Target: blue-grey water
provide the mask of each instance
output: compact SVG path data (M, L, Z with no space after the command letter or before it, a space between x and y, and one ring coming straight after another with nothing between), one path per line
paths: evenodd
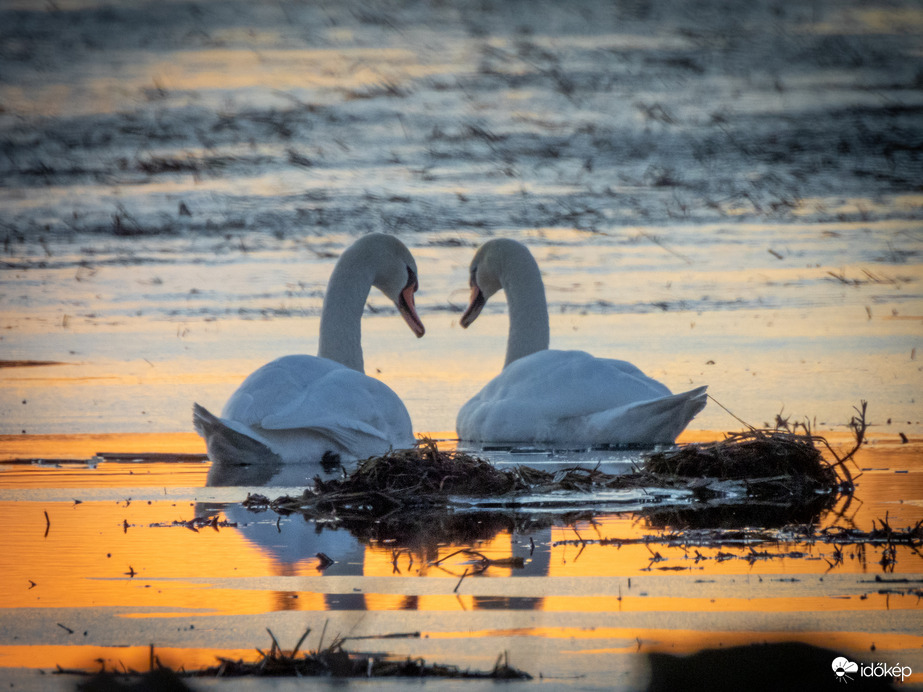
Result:
M336 255L360 233L394 232L412 248L420 266L418 305L430 333L417 344L381 295L372 295L365 325L366 363L405 398L420 431L451 431L456 409L500 368L505 336L504 301L498 295L475 327L463 333L455 321L466 300L467 264L480 241L502 235L527 241L543 268L552 316L553 345L631 360L676 391L704 383L722 404L756 425L782 411L838 427L861 397L870 400L877 421L901 421L903 432L919 431L921 316L923 58L919 49L923 14L914 3L751 3L731 9L719 3L389 3L89 2L6 2L0 10L0 198L2 359L64 362L53 368L7 369L0 384L0 432L188 431L187 407L194 398L216 409L249 371L279 354L314 351L324 285ZM712 404L692 425L707 429L737 428L738 422Z

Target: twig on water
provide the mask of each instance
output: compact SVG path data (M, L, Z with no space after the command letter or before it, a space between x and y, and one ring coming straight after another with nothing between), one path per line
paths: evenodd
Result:
M277 651L281 653L281 647L278 643L277 639L269 628L265 628L271 638L272 646L271 645L270 657L273 657Z
M453 590L453 592L457 592L459 587L466 576L468 575L469 571L467 567L465 569L459 580Z
M739 422L744 425L751 431L756 429L751 425L739 417L718 401L710 394L707 394L708 399L712 401L734 418Z
M317 650L318 655L323 649L323 642L325 634L329 621L330 620L325 620L323 628L320 637Z
M829 451L833 454L837 461L833 466L836 469L841 469L846 478L846 482L851 486L855 480L846 465L846 461L852 460L855 454L861 447L864 442L866 432L868 425L866 420L867 404L867 400L860 400L860 405L853 407L857 414L852 417L847 427L853 430L856 441L855 445L848 453L843 456L838 455L826 441L821 438Z
M644 231L639 231L639 234L660 247L670 254L671 254L685 262L688 265L693 264L693 260L687 256L671 248L656 236Z

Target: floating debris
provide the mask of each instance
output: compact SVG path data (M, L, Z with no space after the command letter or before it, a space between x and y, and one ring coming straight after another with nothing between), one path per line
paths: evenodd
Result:
M700 499L726 494L735 489L745 497L762 499L787 498L809 502L819 493L835 494L841 492L852 494L852 476L840 471L841 463L833 464L825 460L817 444L827 444L823 438L781 430L752 430L730 434L723 440L706 444L689 444L676 449L653 454L646 458L641 477L652 476L653 485L667 484L674 488L683 478Z
M484 459L459 451L441 451L432 439L421 440L416 447L366 459L348 476L327 481L315 476L314 484L300 496L283 496L273 500L261 494L250 494L242 504L252 510L272 509L280 513L298 512L312 517L380 518L392 515L396 510L465 506L461 498L501 498L524 507L526 496L547 498L550 494L579 493L586 495L605 490L660 490L682 491L701 502L723 497L739 501L751 500L817 505L820 496L825 507L833 504L838 496L853 493L852 477L844 465L856 450L832 463L825 459L818 446L823 445L833 451L822 437L790 430L751 430L729 434L724 440L707 444L691 444L646 456L635 473L608 474L596 468L576 467L550 472L522 465L509 469L499 469ZM859 428L864 432L864 401Z
M249 494L242 504L249 509L272 509L281 513L299 512L319 515L336 514L340 516L360 515L369 516L384 516L399 508L435 506L445 506L452 495L472 497L493 497L530 489L516 471L499 470L487 461L462 452L439 450L432 440L424 439L414 448L391 451L384 455L363 460L354 472L342 479L325 480L315 476L314 486L306 489L300 497L283 496L272 500L260 494Z
M792 425L777 416L777 428L731 433L721 442L687 445L645 456L632 473L608 474L598 468L572 467L551 472L522 465L501 470L485 460L460 451L440 451L432 440L422 439L415 448L395 451L360 462L354 472L335 480L314 479L314 484L299 495L274 498L250 493L242 504L253 512L272 510L281 515L297 513L325 528L346 530L365 543L390 543L398 552L406 550L424 555L434 543L461 545L490 539L502 530L523 534L553 525L571 526L592 519L599 512L628 508L651 527L688 540L697 529L708 532L712 545L720 544L721 531L740 531L756 525L776 535L770 540L782 542L823 540L820 536L779 537L793 526L807 526L814 532L824 514L832 511L842 518L853 499L853 479L845 465L861 445L866 424L864 401L850 424L856 433L856 446L848 454L840 455L821 437L812 434L807 424ZM890 568L897 557L884 547L883 565ZM854 542L875 544L877 537L857 534ZM472 569L482 570L494 565L480 559ZM826 448L836 461L827 462L820 448ZM752 560L761 558L751 553L741 557ZM698 546L709 545L707 537Z
M706 444L689 444L676 449L651 455L646 459L645 470L652 474L688 477L713 477L724 480L735 480L773 476L798 476L826 485L836 483L836 475L815 445L815 437L779 430L752 430L744 432L730 434L723 440Z
M152 528L169 527L183 527L197 533L199 529L208 527L218 532L220 528L233 528L237 526L236 522L225 520L220 520L216 514L210 516L196 517L189 520L175 520L171 522L156 522L147 525Z
M85 684L77 686L83 690L124 689L119 683L154 678L179 683L172 687L156 687L144 689L190 689L182 683L181 678L205 677L212 678L251 677L345 677L366 678L389 677L423 677L520 680L531 680L532 676L511 666L506 652L500 654L492 670L488 671L463 670L453 665L428 664L421 658L398 659L388 654L348 652L344 647L347 638L337 637L327 647L322 649L323 633L317 651L298 654L311 629L307 628L291 652L282 649L272 631L267 629L271 640L269 653L258 649L259 659L252 662L218 657L219 665L199 670L187 671L174 671L160 664L151 645L150 671L143 674L137 671L112 672L100 671L95 673L59 668L56 672L92 676ZM406 635L384 635L380 638L411 636L420 637L419 632Z
M327 648L298 656L300 646L311 630L307 629L291 653L283 651L270 631L272 645L268 654L258 649L261 658L255 662L234 661L220 658L220 665L191 674L202 677L237 677L241 676L286 677L320 676L373 678L374 677L423 677L531 680L531 675L509 666L507 654L501 654L491 671L463 670L453 665L428 664L421 658L396 659L386 654L351 653L344 648L345 639L337 637Z
M654 564L668 560L650 546L682 549L680 559L690 561L695 565L707 561L744 560L750 564L777 559L825 559L831 570L845 563L844 548L852 548L850 559L858 557L865 561L867 548L881 548L883 554L878 562L884 572L893 572L898 556L898 546L917 554L923 547L923 520L903 529L890 527L887 517L874 521L872 531L834 526L818 529L812 524L790 525L778 529L760 528L721 529L717 528L679 530L675 529L661 533L629 538L610 537L595 539L563 539L555 542L553 546L570 545L583 547L594 544L619 548L628 545L644 545L651 552L652 558L647 570ZM812 552L817 544L832 546L830 558L822 554ZM719 551L714 554L702 554L700 548ZM688 567L658 567L657 569L688 569ZM772 551L755 549L764 545L772 547Z
M797 497L809 497L812 493L837 491L849 494L853 492L853 478L846 465L863 443L868 425L866 421L867 402L862 400L848 426L857 438L854 448L843 456L838 455L824 438L813 434L808 423L788 424L788 419L777 416L776 429L757 429L750 426L747 431L728 434L724 440L705 444L691 444L648 456L644 465L644 471L660 476L674 476L696 478L713 478L723 481L746 481L750 495L775 494L781 490ZM824 446L836 459L835 464L826 460L818 447Z
M500 470L487 461L462 452L452 451L440 451L433 440L425 438L413 448L404 450L395 450L379 457L373 457L361 462L356 471L344 480L323 481L315 479L315 488L318 493L347 491L392 494L419 494L425 496L465 495L470 496L494 496L528 488L526 484L521 483L513 472Z

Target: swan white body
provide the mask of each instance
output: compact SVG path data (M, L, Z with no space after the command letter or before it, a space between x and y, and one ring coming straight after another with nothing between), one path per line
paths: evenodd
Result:
M460 322L465 328L474 321L488 298L502 288L508 296L510 325L505 368L459 410L455 427L460 439L477 442L566 444L584 447L612 445L650 445L671 443L706 404L706 386L675 395L664 385L646 375L629 362L595 357L583 351L549 350L549 324L544 288L538 267L525 245L506 239L496 239L481 246L471 264L471 302Z
M388 235L374 234L362 237L341 255L328 284L320 325L319 356L289 355L273 361L251 373L227 402L219 419L196 403L193 418L196 430L205 438L211 460L227 464L263 464L270 468L293 463L318 463L327 452L339 455L341 461L360 459L415 444L410 416L400 398L385 383L364 374L361 344L361 317L370 288L375 286L392 299L417 337L425 332L414 308L413 293L417 290L416 267L411 254L400 241Z

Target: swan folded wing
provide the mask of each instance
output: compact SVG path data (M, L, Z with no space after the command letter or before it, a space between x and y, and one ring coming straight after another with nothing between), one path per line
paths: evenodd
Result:
M703 386L686 392L623 406L586 416L580 422L580 438L592 444L628 444L639 445L672 444L693 418L705 407L707 399L706 388Z
M263 417L258 424L265 430L310 430L324 435L350 449L356 448L372 437L390 445L403 446L413 444L412 428L409 415L397 395L385 383L348 368L330 370L308 387L296 392L292 392L283 405L276 406L270 414Z
M263 420L297 400L317 382L330 372L341 369L346 370L345 366L330 360L308 355L291 355L274 360L251 373L229 399L222 410L221 417L226 420L233 420L248 426L262 426Z
M675 437L705 404L704 388L673 396L667 387L643 374L637 367L624 361L596 358L582 351L549 351L538 352L511 363L460 410L457 422L458 433L464 439L516 442L563 441L585 444L607 444L667 442L671 432Z
M460 410L457 422L457 430L461 439L502 442L541 442L558 441L579 442L582 416L569 415L557 408L549 398L528 398L506 397L486 400L471 400Z
M551 397L529 399L507 398L484 401L472 400L461 409L457 427L461 438L484 441L541 443L546 442L572 443L581 445L658 444L671 444L676 437L706 404L705 387L684 393L629 403L606 409L571 415L553 405Z
M409 415L397 395L383 383L334 361L309 355L294 355L277 359L253 372L230 398L222 411L222 422L232 429L255 439L286 457L303 453L311 439L329 441L328 448L359 457L385 451L390 447L412 446L414 439Z
M559 418L589 415L596 412L671 395L670 390L664 385L648 377L637 367L625 361L595 357L583 351L544 350L517 360L508 366L477 395L484 401L520 401L535 409L532 415Z

